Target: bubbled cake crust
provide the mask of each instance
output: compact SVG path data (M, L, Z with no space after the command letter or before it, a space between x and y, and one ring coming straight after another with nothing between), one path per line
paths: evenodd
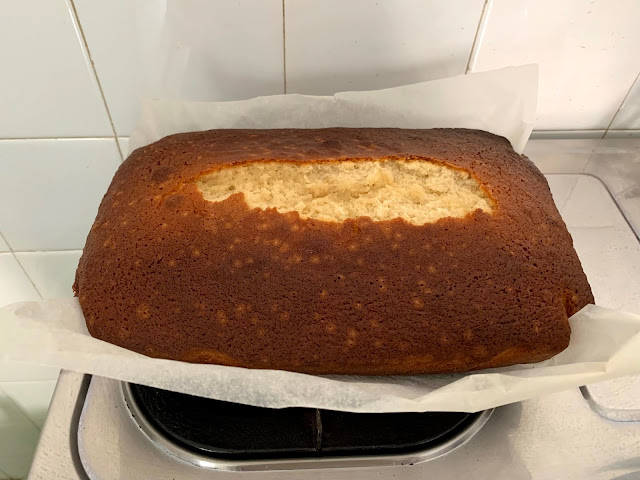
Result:
M118 170L102 202L79 264L74 287L92 336L153 357L255 368L281 369L316 374L353 374L376 375L455 372L545 360L566 348L571 334L567 318L594 299L568 232L554 204L546 180L528 159L515 153L506 139L481 131L458 129L409 130L332 128L315 130L220 130L172 135L133 152ZM371 161L392 159L431 161L469 172L494 201L491 214L478 209L462 218L445 218L419 226L398 218L375 222L363 216L336 222L300 217L299 213L249 207L240 192L218 203L205 200L196 183L203 174L244 162L267 161L310 162Z

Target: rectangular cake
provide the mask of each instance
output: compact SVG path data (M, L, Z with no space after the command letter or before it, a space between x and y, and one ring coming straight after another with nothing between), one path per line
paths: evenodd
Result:
M101 204L78 267L74 288L92 336L153 357L253 368L290 370L304 373L380 375L457 372L545 360L567 348L570 336L568 318L594 299L569 234L555 206L546 179L526 157L516 154L506 139L483 131L459 129L332 129L218 130L173 135L134 151L117 172Z

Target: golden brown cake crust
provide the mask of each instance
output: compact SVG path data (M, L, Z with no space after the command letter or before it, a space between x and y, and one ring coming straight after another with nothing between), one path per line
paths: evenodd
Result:
M555 355L568 346L570 330L567 318L594 299L568 232L554 204L545 178L527 158L516 154L506 139L481 131L458 129L409 130L332 128L315 130L218 130L173 135L135 151L118 170L102 202L78 267L74 286L92 336L153 357L256 368L272 368L319 374L357 374L374 375L453 372L539 361ZM298 214L248 208L241 193L217 203L204 201L194 179L223 165L262 160L315 161L317 160L423 158L470 171L496 202L492 215L478 210L464 218L446 218L426 225L412 225L401 219L373 222L364 217L339 223L300 218Z

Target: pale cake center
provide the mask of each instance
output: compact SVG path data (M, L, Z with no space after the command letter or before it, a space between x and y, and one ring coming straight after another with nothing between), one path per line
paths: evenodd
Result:
M273 208L282 213L296 211L303 218L340 222L350 218L369 217L375 221L401 218L412 224L420 225L433 222L446 217L463 217L479 209L487 213L492 213L493 201L475 178L465 171L448 167L442 164L425 160L382 160L378 161L350 161L307 163L281 162L250 162L220 169L200 177L197 184L205 199L212 202L219 202L236 193L243 193L248 207L264 209Z

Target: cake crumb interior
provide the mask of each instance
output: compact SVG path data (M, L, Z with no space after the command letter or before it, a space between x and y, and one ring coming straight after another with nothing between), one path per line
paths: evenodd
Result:
M410 223L420 225L433 222L446 217L463 217L479 209L487 213L492 213L493 202L477 180L465 171L427 160L390 159L371 161L356 161L352 160L308 163L290 162L250 162L223 168L201 176L196 182L206 201L219 202L236 193L243 193L249 207L263 209L274 208L281 213L295 211L303 218L340 222L349 218L368 217L375 221L389 220L400 217Z

